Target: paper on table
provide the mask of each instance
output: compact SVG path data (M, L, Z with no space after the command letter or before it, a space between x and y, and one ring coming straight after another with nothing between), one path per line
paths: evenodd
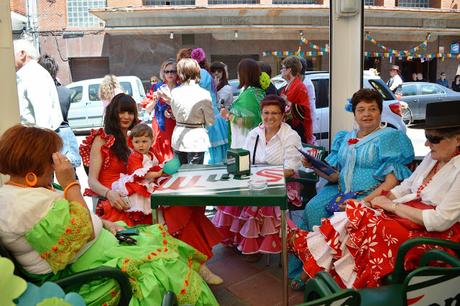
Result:
M338 171L336 171L336 170L326 163L314 157L298 148L297 149L312 165L312 166L325 174L329 176L330 175Z

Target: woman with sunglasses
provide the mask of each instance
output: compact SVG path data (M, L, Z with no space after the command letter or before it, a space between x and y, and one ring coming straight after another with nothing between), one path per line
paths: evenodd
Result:
M427 105L425 123L413 125L412 128L424 128L427 140L425 144L430 150L413 174L399 185L389 190L382 190L381 195L376 197L369 202L353 200L347 200L345 211L335 213L331 219L324 220L320 226L309 232L296 229L289 234L289 246L303 262L303 280L314 276L318 271L327 270L335 277L338 282L349 288L359 288L380 286L383 277L392 272L398 248L404 241L414 237L429 237L445 239L460 243L460 101L433 103ZM404 265L407 271L415 268L421 256L431 246L423 245L406 257Z
M146 106L147 112L154 112L152 120L152 127L156 136L153 146L159 155L160 160L167 160L173 158L173 152L171 146L171 138L176 122L172 114L170 103L171 101L171 91L179 85L175 59L168 59L162 63L160 70L160 78L163 80L154 84L151 89L151 103Z

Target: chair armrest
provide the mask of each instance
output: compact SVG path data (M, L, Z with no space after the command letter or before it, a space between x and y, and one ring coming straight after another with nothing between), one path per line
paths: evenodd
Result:
M176 306L178 305L176 295L171 291L167 291L164 295L163 297L162 306Z
M425 254L423 254L419 262L420 267L421 266L427 266L427 264L431 261L441 261L445 263L449 264L454 267L460 267L460 259L455 257L448 253L444 251L436 249L435 249L427 251Z
M58 280L54 282L57 284L67 292L73 287L77 285L81 285L89 281L101 278L110 278L115 280L119 284L121 293L119 305L128 305L130 301L132 296L132 292L128 277L126 274L115 268L109 267L100 267L93 269L89 270L80 272Z
M331 292L335 293L343 290L336 282L331 276L330 274L324 271L321 271L317 273L315 277L321 280L322 281L330 288Z
M395 264L395 268L393 273L387 277L387 281L389 284L393 284L402 282L406 274L404 267L404 260L405 256L409 250L416 246L425 244L432 245L436 245L447 248L453 250L460 258L460 243L452 242L452 241L434 238L418 237L406 241L399 247Z
M343 289L342 291L328 295L324 297L301 304L296 305L298 306L302 306L331 305L335 305L334 301L335 302L340 302L340 305L346 305L350 306L355 305L360 305L361 299L359 294L357 291L350 289Z

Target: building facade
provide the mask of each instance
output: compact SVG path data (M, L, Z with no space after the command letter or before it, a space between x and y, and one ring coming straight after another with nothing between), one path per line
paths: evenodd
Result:
M118 75L135 75L146 81L152 75L158 75L161 62L169 58L174 58L178 49L200 47L206 51L208 62L223 61L229 66L230 78L236 78L236 65L241 58L250 57L268 62L274 70L273 76L278 74L282 57L297 51L307 59L310 70L328 70L329 0L58 0L31 0L15 1L11 2L36 2L38 14L38 32L41 52L50 54L57 59L60 66L59 77L64 84L83 79L101 77L109 72ZM384 80L388 79L388 69L393 64L401 65L403 76L407 80L413 72L421 72L429 81L435 81L441 71L445 71L449 80L453 79L458 70L459 57L455 53L455 44L460 42L460 0L365 0L365 68L377 68Z

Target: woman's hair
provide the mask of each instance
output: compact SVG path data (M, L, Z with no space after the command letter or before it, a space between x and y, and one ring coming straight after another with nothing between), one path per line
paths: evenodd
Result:
M176 61L174 59L170 58L171 59L168 59L161 64L160 72L160 76L161 80L165 81L165 76L164 72L167 66L170 65L176 66Z
M261 72L265 72L266 73L271 77L272 75L272 71L271 66L267 63L263 61L259 61L257 62L259 66Z
M115 92L118 90L122 91L121 86L116 76L112 74L107 74L103 79L100 85L98 94L100 99L103 100L108 101L110 102L115 95Z
M218 91L223 87L228 84L227 66L222 62L215 62L211 64L210 68L210 72L213 73L217 71L220 71L222 74L222 76L218 83L216 87L217 91Z
M454 84L458 78L459 80L460 78L460 74L457 74L454 78Z
M184 48L179 50L176 56L176 61L178 62L182 59L187 58L191 58L192 49L190 48Z
M0 172L8 175L25 176L28 172L32 172L39 176L43 175L47 167L53 164L52 154L61 150L62 146L62 140L54 131L47 129L31 126L26 126L18 124L8 129L0 138Z
M185 59L180 60L177 65L177 71L180 82L183 83L189 82L190 80L194 80L199 83L200 77L200 67L197 62L196 60L189 58L183 58Z
M261 74L259 66L255 60L250 58L244 58L239 62L238 66L239 84L238 88L246 87L251 86L261 88L260 81L260 74Z
M299 58L295 56L289 56L284 59L283 58L282 65L284 66L291 69L291 73L294 77L295 76L299 75L302 69L302 64Z
M112 101L107 107L105 111L104 122L104 130L106 134L110 134L115 137L115 141L111 148L112 152L122 161L127 161L130 151L123 133L120 126L120 119L119 114L123 112L128 112L134 115L134 119L132 125L127 129L131 130L138 122L138 117L137 106L135 100L131 96L121 93L113 97Z
M354 113L355 115L356 106L361 102L371 103L375 101L376 102L379 109L380 113L382 113L382 109L383 99L379 92L374 89L364 88L362 88L353 94L351 101L353 114Z
M153 132L152 128L148 125L144 123L139 123L131 129L129 136L130 138L139 137L145 136L151 139L153 139Z
M284 99L277 95L271 94L266 96L261 100L260 105L260 109L262 110L267 106L273 105L278 106L282 114L286 113L285 112L286 107L286 103Z
M54 59L54 58L46 54L44 54L39 57L38 62L40 65L48 71L54 81L56 81L56 79L57 73L59 69L57 64Z

